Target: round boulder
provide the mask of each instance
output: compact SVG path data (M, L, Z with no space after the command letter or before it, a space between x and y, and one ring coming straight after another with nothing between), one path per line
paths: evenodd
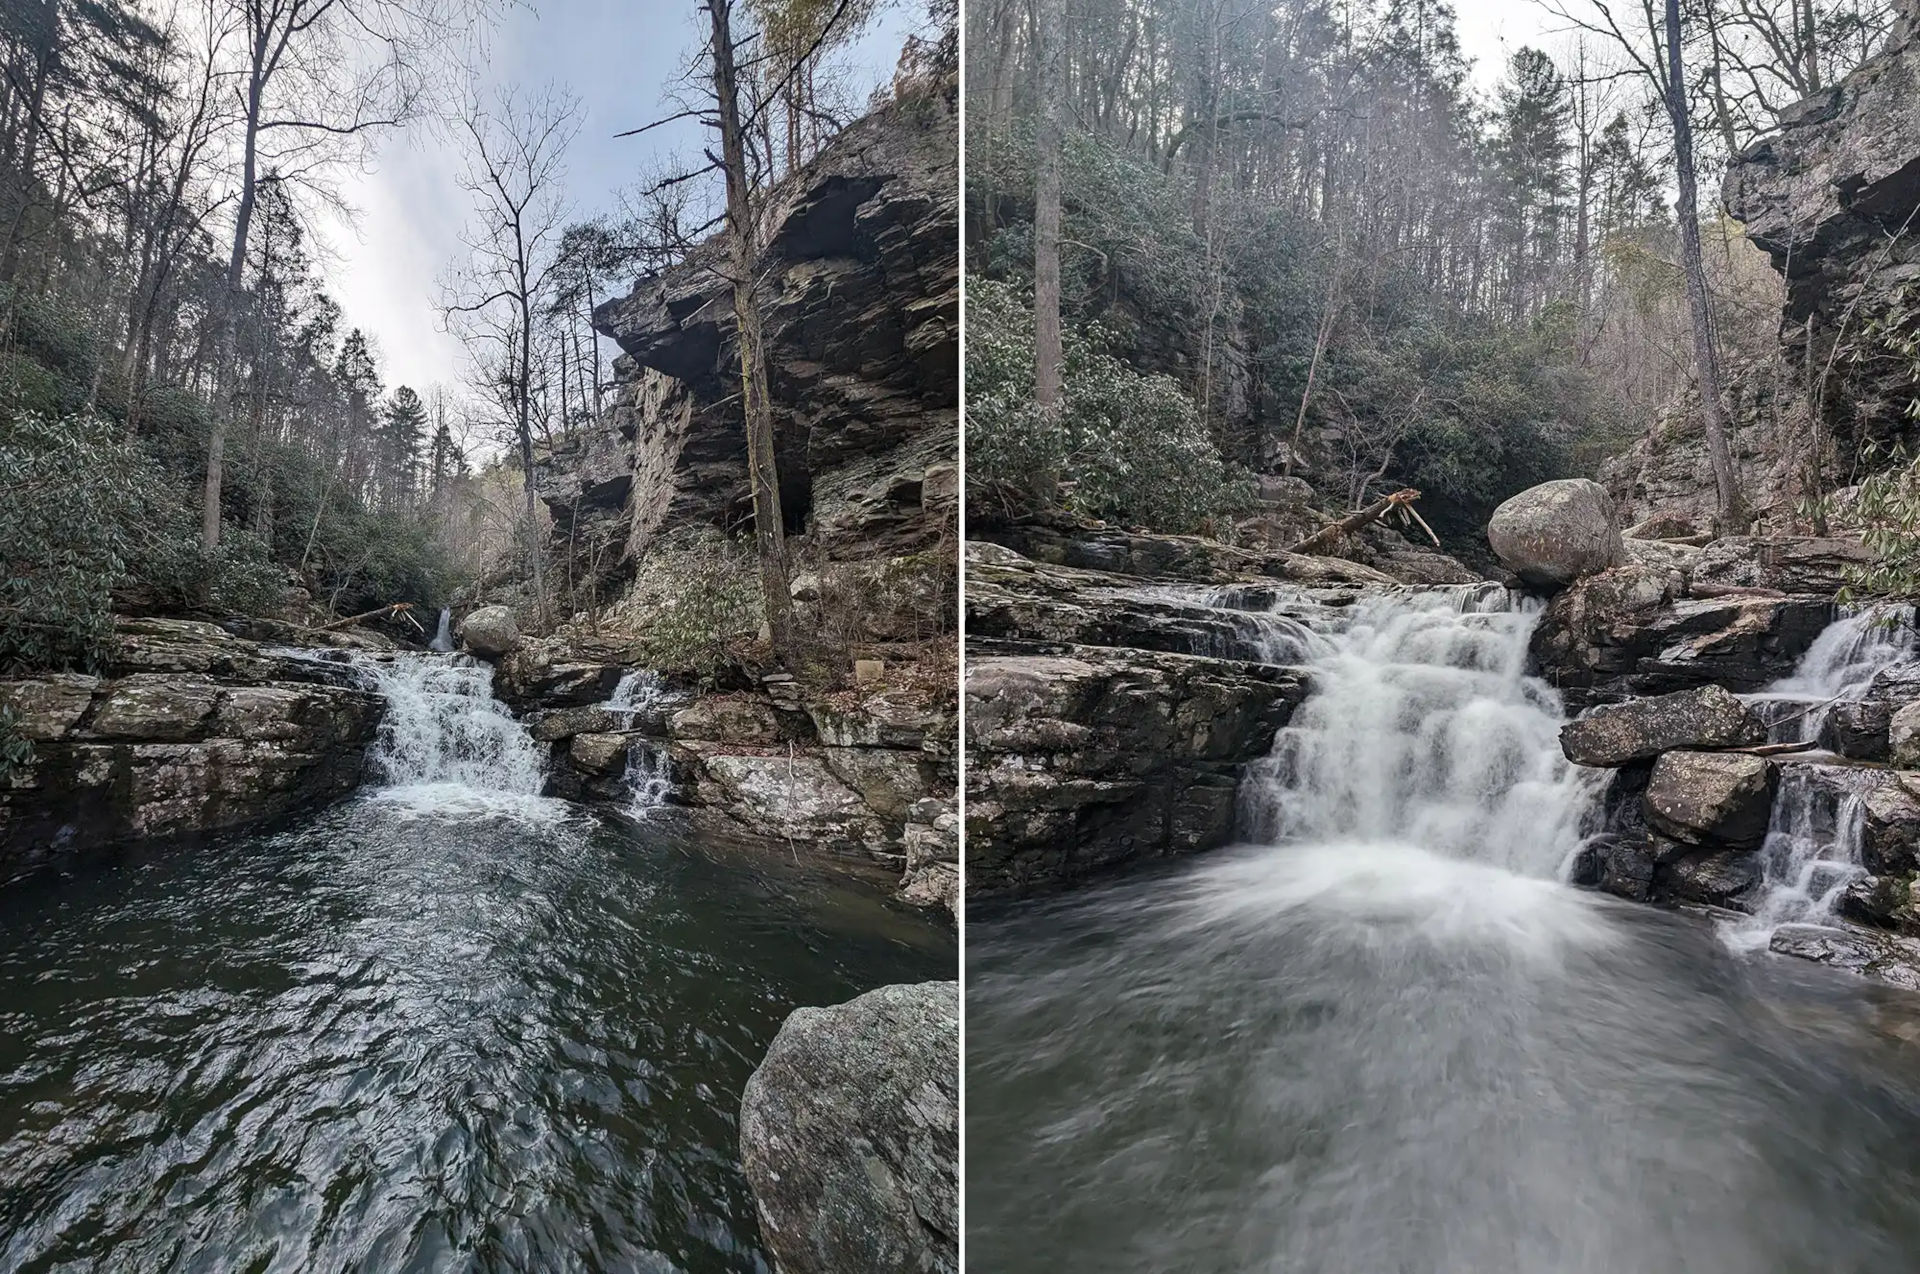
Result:
M893 1271L944 1274L958 1269L958 988L952 981L886 986L835 1007L797 1009L789 1016L743 1093L740 1125L741 1159L755 1198L763 1235L782 1274L838 1274L845 1271Z
M1557 588L1624 563L1627 559L1615 507L1606 489L1589 479L1561 479L1537 485L1508 499L1497 508L1487 527L1488 542L1503 566L1529 584Z
M510 608L503 605L493 605L479 608L468 614L462 622L460 632L462 642L468 650L483 657L498 658L511 652L518 644L520 639L513 613Z

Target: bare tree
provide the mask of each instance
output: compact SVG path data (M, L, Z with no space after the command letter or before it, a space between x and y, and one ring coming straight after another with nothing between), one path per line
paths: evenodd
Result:
M489 102L471 101L458 124L468 155L460 183L473 199L473 216L462 238L469 254L463 269L447 289L445 311L472 356L477 386L503 408L522 469L524 510L538 612L543 627L549 623L543 546L540 541L532 436L535 390L535 319L559 257L556 251L567 211L562 195L565 152L578 130L579 104L571 95L550 87L528 98L508 89Z
M342 146L412 118L423 96L427 55L452 36L466 0L225 0L235 15L234 27L242 44L237 71L241 107L238 173L233 231L218 322L216 371L223 376L232 361L235 310L243 287L248 240L263 170L292 185L313 185L342 155ZM219 544L224 450L231 411L228 384L217 385L203 500L202 542L209 551Z
M731 288L736 321L757 549L764 609L776 657L790 661L794 650L794 619L759 302L756 287L759 247L752 197L753 187L742 126L735 44L731 31L732 0L705 0L711 23L711 73L722 143L721 165L724 171ZM790 74L801 75L805 65L796 63Z
M1055 410L1060 396L1062 351L1060 306L1061 160L1066 61L1065 0L1036 0L1035 76L1040 105L1036 131L1034 252L1035 324L1035 396L1043 412Z

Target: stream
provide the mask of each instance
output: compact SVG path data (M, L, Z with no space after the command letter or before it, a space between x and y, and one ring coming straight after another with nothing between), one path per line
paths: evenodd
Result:
M405 656L370 666L391 707L375 755L384 781L281 831L134 857L66 878L32 878L0 892L0 1269L8 1271L768 1271L749 1191L735 1159L741 1089L792 1007L839 1002L885 983L954 976L954 937L866 885L759 847L699 835L668 813L639 820L541 798L542 752L490 693L488 669L458 656Z
M968 1261L994 1271L1270 1271L1274 1274L1848 1274L1913 1268L1920 1245L1920 998L1731 942L1697 918L1626 903L1564 884L1600 777L1565 763L1556 740L1564 715L1556 692L1524 670L1534 611L1495 588L1380 593L1338 608L1290 598L1268 635L1309 667L1314 691L1241 785L1243 844L1063 898L968 919Z

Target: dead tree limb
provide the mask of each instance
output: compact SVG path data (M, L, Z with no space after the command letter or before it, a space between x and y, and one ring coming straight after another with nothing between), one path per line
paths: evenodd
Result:
M1395 508L1407 505L1420 497L1420 491L1407 487L1381 498L1344 518L1332 523L1292 546L1288 551L1296 554L1323 555L1345 537L1377 521Z
M403 613L411 609L412 602L397 602L320 626L314 630L322 632L331 631L357 624L361 622L390 612Z

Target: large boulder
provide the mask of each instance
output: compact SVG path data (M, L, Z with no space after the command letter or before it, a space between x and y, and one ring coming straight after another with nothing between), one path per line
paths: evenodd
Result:
M492 605L476 609L463 620L460 627L460 638L466 648L476 654L489 659L496 659L507 655L519 645L520 637L512 609L503 605Z
M848 1274L858 1271L940 1274L958 1269L958 984L952 981L881 987L840 1006L796 1009L789 1017L745 1088L740 1115L740 1158L755 1197L763 1237L782 1274Z
M1588 479L1561 479L1537 485L1508 499L1497 508L1487 527L1488 542L1503 566L1528 583L1544 587L1559 587L1624 563L1627 559L1614 502L1604 487Z
M1568 760L1583 766L1614 768L1653 758L1676 749L1709 749L1754 746L1767 741L1765 725L1740 699L1722 687L1711 685L1594 709L1561 729L1561 746Z
M1663 754L1654 766L1645 798L1648 822L1659 831L1689 844L1751 849L1759 847L1768 829L1776 782L1776 769L1768 759L1748 754L1674 751Z

